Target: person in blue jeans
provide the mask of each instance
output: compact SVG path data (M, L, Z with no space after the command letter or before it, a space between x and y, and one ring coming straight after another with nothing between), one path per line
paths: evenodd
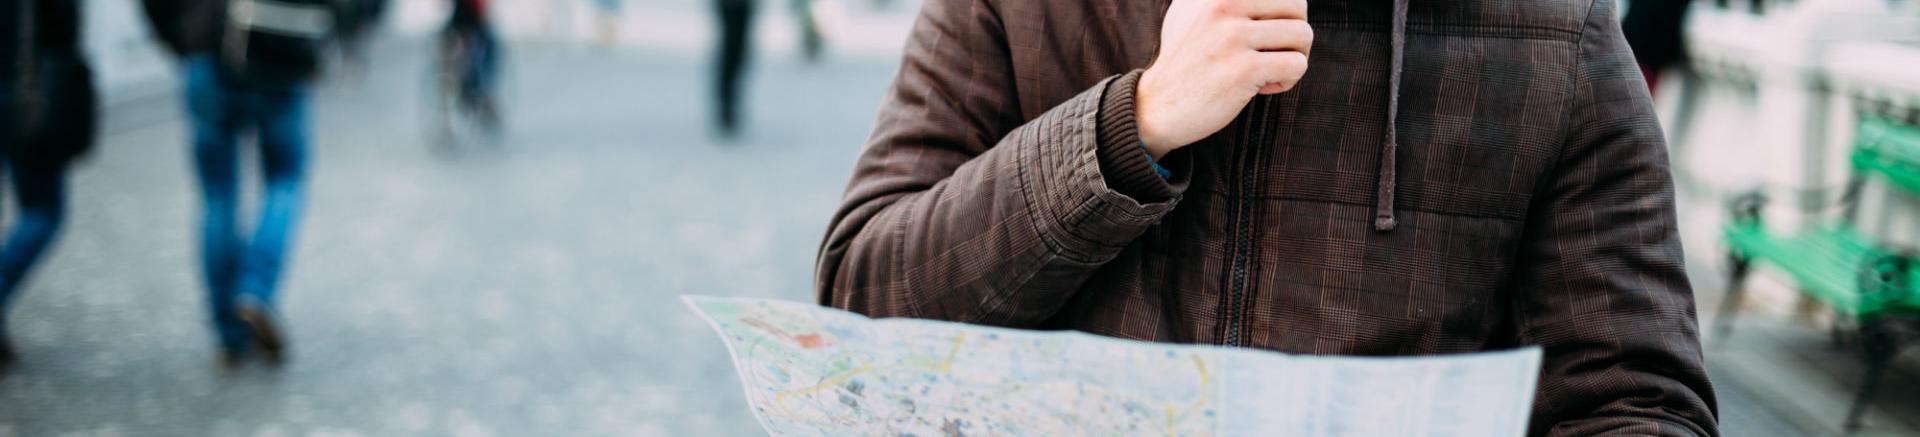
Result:
M0 368L9 367L17 358L6 332L8 308L30 272L54 240L64 218L65 175L68 165L90 150L94 140L96 101L91 69L80 51L80 4L69 1L34 1L25 9L10 9L18 4L9 3L0 21L25 32L4 35L9 39L0 42L0 61L9 69L0 72L0 170L14 194L18 211L0 247Z
M16 291L54 238L63 222L65 200L65 162L37 162L20 159L12 153L4 153L4 167L16 197L19 213L0 248L0 367L9 365L17 358L6 334L6 311ZM9 96L0 96L0 104L13 104L7 101ZM13 144L6 143L5 147L12 150Z
M286 343L277 326L274 307L276 289L300 213L306 142L307 89L299 83L271 83L249 80L227 72L212 55L195 55L186 59L186 96L192 120L195 167L202 190L205 210L201 242L205 276L214 323L226 364L232 364L249 353L259 352L272 363L280 363ZM250 129L257 133L265 186L258 219L251 238L242 238L237 227L239 134Z

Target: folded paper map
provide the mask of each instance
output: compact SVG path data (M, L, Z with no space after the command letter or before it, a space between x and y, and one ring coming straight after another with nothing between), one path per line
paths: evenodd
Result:
M1488 437L1524 435L1540 360L1538 348L1448 356L1384 358L1305 356L1213 346L1139 342L1072 332L1028 331L914 319L876 319L811 304L772 300L688 296L683 299L707 320L725 341L753 411L770 434L778 436L1145 436L1431 436Z

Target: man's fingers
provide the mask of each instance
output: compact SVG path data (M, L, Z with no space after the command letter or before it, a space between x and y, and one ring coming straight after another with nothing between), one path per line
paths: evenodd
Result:
M1261 84L1260 94L1272 94L1290 90L1304 74L1307 68L1307 54L1295 51L1282 51L1278 52L1262 52L1254 54L1253 62L1252 83Z
M1235 3L1232 7L1244 9L1253 19L1230 24L1238 27L1229 30L1243 49L1251 49L1241 78L1248 81L1241 83L1257 85L1259 94L1275 94L1291 90L1307 69L1307 58L1313 43L1313 30L1305 18L1306 0L1221 0Z
M1220 1L1237 3L1240 10L1244 12L1247 16L1256 20L1287 19L1307 19L1307 0L1220 0Z
M1297 51L1305 53L1310 51L1313 38L1313 30L1307 21L1295 19L1281 19L1279 20L1259 20L1245 22L1243 36L1248 48L1260 51Z

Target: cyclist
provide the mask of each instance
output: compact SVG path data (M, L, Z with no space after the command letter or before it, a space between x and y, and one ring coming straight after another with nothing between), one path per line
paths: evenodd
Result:
M453 12L442 34L441 45L442 64L455 80L456 100L463 109L470 110L487 129L496 129L499 124L498 110L493 94L493 82L496 75L500 48L486 12L486 0L453 0Z

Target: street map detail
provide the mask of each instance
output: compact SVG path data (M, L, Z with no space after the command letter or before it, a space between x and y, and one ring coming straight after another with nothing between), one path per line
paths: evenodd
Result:
M1524 436L1540 360L1539 349L1429 357L1379 358L1300 356L1246 349L1139 342L1072 332L1028 331L914 319L876 319L810 304L785 301L688 296L683 299L707 320L726 342L751 407L769 433L778 436L1136 436Z

